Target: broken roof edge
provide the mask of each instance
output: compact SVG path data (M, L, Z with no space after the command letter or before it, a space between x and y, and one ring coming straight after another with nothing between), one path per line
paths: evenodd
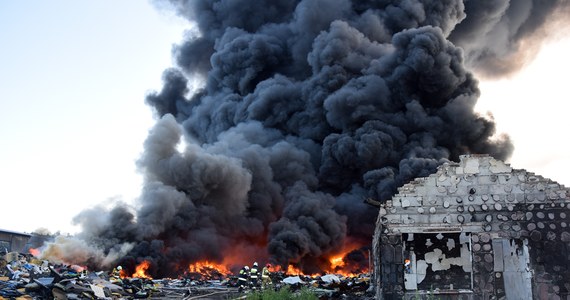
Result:
M564 188L564 185L556 181L529 171L524 169L513 168L510 163L507 163L501 160L496 159L488 154L465 154L459 156L460 160L459 162L449 161L438 166L435 172L427 176L414 178L407 183L398 188L398 192L407 185L413 185L422 183L435 175L445 175L449 173L450 168L454 168L458 175L470 175L481 174L480 169L482 167L488 166L492 174L503 174L523 172L527 174L531 180L529 181L546 181L553 184L557 184ZM479 164L482 160L485 164ZM476 173L474 168L477 168Z
M473 233L484 232L484 222L473 222L470 224L446 224L444 223L432 224L428 227L425 226L425 224L417 225L391 224L383 224L382 226L385 231L383 234L391 234L414 233L463 233L461 232L469 233Z
M479 154L475 155L460 155L460 162L447 162L439 166L435 172L426 177L418 177L399 187L396 194L379 206L380 208L405 207L415 207L439 205L441 201L434 201L445 195L451 200L444 203L445 208L452 206L463 206L462 200L453 200L470 195L469 200L473 201L472 195L482 197L484 202L490 197L508 197L509 201L503 204L512 204L521 203L518 198L514 200L515 194L524 194L527 198L527 194L535 192L542 193L553 203L570 203L570 189L555 181L528 171L524 169L514 169L509 165L488 155ZM470 188L476 186L483 186L483 190Z
M525 169L513 168L510 163L507 163L501 160L497 159L492 156L488 154L465 154L459 156L461 162L457 163L455 162L449 163L449 166L456 165L461 166L462 164L466 164L473 158L488 158L489 162L492 166L491 171L496 174L505 173L513 173L522 172L526 173L530 177L536 177L536 181L547 181L550 183L559 185L563 188L567 188L564 185L550 178L548 178ZM437 168L439 169L446 164L443 164Z

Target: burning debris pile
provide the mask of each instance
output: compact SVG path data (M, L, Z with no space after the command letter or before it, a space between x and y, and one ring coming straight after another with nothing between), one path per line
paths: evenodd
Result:
M259 281L253 279L253 273L244 277L246 285L233 274L212 264L198 264L177 278L153 279L147 272L150 262L144 261L135 267L135 272L131 273L119 266L110 271L89 271L86 267L74 265L56 264L38 258L39 252L35 249L31 249L32 254L23 254L16 252L6 253L0 260L0 299L137 299L144 298L167 299L196 299L204 297L208 299L240 299L251 291L268 289L279 290L286 287L294 291L304 287L322 299L335 299L343 295L347 299L361 299L368 291L370 279L368 275L362 274L356 277L329 274L322 276L315 275L311 276L300 275L288 276L284 271L264 270Z
M22 254L15 251L2 256L0 262L0 299L25 299L118 299L148 298L152 295L165 295L162 287L153 282L149 276L143 273L136 273L131 275L99 271L90 273L85 266L57 264L38 258L36 249L32 249L32 254ZM191 292L186 289L182 294Z
M465 65L504 74L513 70L521 42L535 38L553 11L567 11L565 1L495 1L493 5L461 0L361 1L340 0L260 1L170 1L171 6L192 25L184 40L173 51L177 66L163 73L163 90L149 94L146 100L159 118L148 136L138 166L146 181L136 206L120 203L113 207L97 207L83 211L75 220L83 229L76 237L46 245L44 251L56 254L63 261L96 269L119 263L132 272L141 261L149 261L147 272L154 277L175 277L190 271L189 266L201 262L215 262L234 272L253 258L286 268L293 267L305 273L358 273L367 270L369 246L378 210L363 203L363 199L387 200L407 181L433 173L438 165L468 153L487 153L504 161L513 148L508 136L495 137L495 122L474 112L479 92L474 76ZM342 254L344 265L332 263Z

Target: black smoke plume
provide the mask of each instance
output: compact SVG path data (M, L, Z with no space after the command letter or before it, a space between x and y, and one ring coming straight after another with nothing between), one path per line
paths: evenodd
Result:
M551 13L568 6L565 1L381 0L358 1L342 0L220 0L172 1L168 3L195 26L173 51L177 66L163 72L163 90L149 94L146 100L159 118L147 139L138 165L146 180L142 195L134 207L121 204L107 210L100 208L85 211L75 220L84 227L80 237L106 254L129 252L117 261L131 267L145 258L152 262L151 274L157 276L180 274L190 263L201 260L221 261L232 252L241 253L244 264L259 260L285 265L293 262L308 273L323 269L323 259L339 250L348 239L367 246L373 233L377 209L362 202L369 197L381 202L390 198L401 185L416 177L429 175L442 163L467 153L486 153L503 160L510 156L514 147L507 136L494 137L495 123L473 111L479 95L477 82L469 68L479 68L503 74L512 69L497 67L497 61L514 57L518 43L544 26ZM190 81L204 83L199 87L189 86ZM361 255L352 261L367 259Z
M557 37L559 32L563 32L569 28L570 22L570 1L564 0L499 0L487 1L465 0L465 9L468 17L455 27L448 39L465 50L466 64L484 77L500 77L518 71L536 55L544 41Z

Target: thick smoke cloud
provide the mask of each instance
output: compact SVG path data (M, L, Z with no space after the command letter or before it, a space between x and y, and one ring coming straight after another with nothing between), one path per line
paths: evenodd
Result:
M367 197L381 202L389 199L401 185L416 177L429 175L442 163L467 153L488 153L499 159L507 159L514 148L507 136L495 137L495 123L473 111L480 91L469 66L497 72L495 61L511 58L520 42L540 29L555 9L568 6L564 2L508 1L483 2L454 0L352 1L347 0L251 1L171 0L170 5L195 26L195 33L173 49L177 67L164 71L162 90L149 94L146 100L159 118L144 144L145 150L137 164L145 177L145 186L136 207L121 205L106 210L98 209L85 211L76 220L84 229L80 237L107 253L116 253L129 245L130 252L119 261L130 267L145 258L154 263L151 272L156 276L171 275L183 271L189 263L204 259L219 261L238 252L242 263L251 263L251 258L281 264L296 263L308 272L324 268L323 259L340 250L347 239L367 245L373 232L377 209L362 203ZM189 88L188 83L197 78L203 80L203 86ZM510 72L509 67L497 71Z
M448 38L466 51L466 63L480 74L490 77L500 77L519 70L530 60L535 56L544 40L555 37L557 32L569 26L570 2L566 0L507 0L487 1L465 0L465 9L467 18L457 26Z

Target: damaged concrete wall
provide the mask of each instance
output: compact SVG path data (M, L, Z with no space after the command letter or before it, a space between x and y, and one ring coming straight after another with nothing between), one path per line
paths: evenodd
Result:
M461 156L461 162L442 165L435 174L414 180L400 188L398 194L381 206L373 241L375 284L378 299L389 298L399 299L428 292L436 292L449 298L462 299L488 299L492 298L523 299L566 299L570 294L570 227L570 191L562 185L524 170L513 169L508 165L491 157L482 155ZM406 266L406 259L410 259L410 267Z

